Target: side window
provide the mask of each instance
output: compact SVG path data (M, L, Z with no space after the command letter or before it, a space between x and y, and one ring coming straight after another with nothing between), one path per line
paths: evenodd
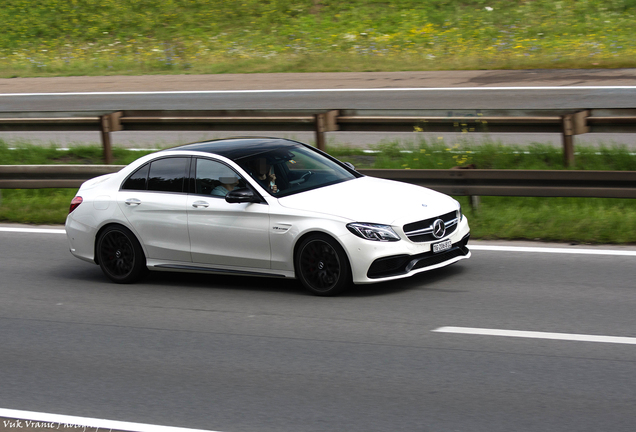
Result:
M235 188L241 187L245 187L245 182L234 170L222 163L207 159L197 159L196 168L195 194L209 195L223 197L229 192Z
M153 161L150 165L150 171L148 177L148 190L152 191L171 192L183 192L184 185L190 160L189 158L166 158Z
M122 186L122 189L129 190L147 190L147 180L150 164L146 164L140 168L127 179Z

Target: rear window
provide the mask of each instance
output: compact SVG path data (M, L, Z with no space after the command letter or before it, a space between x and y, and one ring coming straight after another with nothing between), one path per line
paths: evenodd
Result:
M129 190L147 190L147 180L150 164L146 164L139 169L128 178L123 184L122 189Z
M166 192L183 192L186 177L187 177L190 158L165 158L156 160L141 167L128 178L121 187L125 190L144 190Z

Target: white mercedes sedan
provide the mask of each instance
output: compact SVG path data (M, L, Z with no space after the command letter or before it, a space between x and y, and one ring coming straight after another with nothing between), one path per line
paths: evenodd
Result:
M352 284L366 284L402 278L451 264L471 256L468 247L469 227L458 202L450 197L423 187L365 176L355 171L352 165L340 161L306 144L278 138L233 138L185 145L144 156L118 172L91 179L83 184L72 201L66 223L66 230L72 254L79 258L99 265L107 277L118 284L136 282L149 270L296 278L315 295L336 295Z

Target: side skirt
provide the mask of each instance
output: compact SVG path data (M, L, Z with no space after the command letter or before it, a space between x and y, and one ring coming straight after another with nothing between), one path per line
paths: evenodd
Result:
M218 274L237 275L264 277L283 278L287 278L288 276L281 274L268 273L251 271L213 268L176 264L159 264L161 265L149 266L149 270L164 271L193 272L191 273L205 273Z

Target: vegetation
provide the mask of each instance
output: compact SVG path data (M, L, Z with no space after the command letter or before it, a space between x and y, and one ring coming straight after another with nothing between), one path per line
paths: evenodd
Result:
M636 244L636 200L622 199L580 198L482 197L479 209L471 209L467 197L456 197L460 202L470 223L472 239L498 240L529 240L591 244Z
M636 200L619 199L482 197L479 209L472 209L467 197L458 197L470 222L473 239L519 239L587 243L636 244ZM417 143L386 142L378 146L372 153L335 146L330 147L329 152L343 160L351 161L359 168L448 168L460 165L474 164L479 168L518 169L563 169L561 149L546 145L536 144L526 147L507 146L493 142L478 145L467 142L448 147L443 141L432 143L423 140ZM42 224L59 224L64 222L70 202L77 190L71 189L41 189L37 190L3 190L0 205L0 221ZM11 149L8 144L0 140L0 164L101 163L102 150L99 146L77 147L62 151L53 146L44 148L22 143ZM621 146L610 146L598 148L578 146L576 169L636 170L636 155ZM115 164L126 164L146 153L115 148Z
M143 0L128 1L103 0L4 0L0 12L3 29L0 33L0 76L94 75L113 74L262 72L432 70L467 69L556 68L636 67L636 40L633 36L636 25L636 0L352 0L344 2L333 0Z
M0 138L0 165L35 165L58 164L103 164L103 148L99 145L73 146L66 149L62 149L53 144L47 147L36 145L23 141L15 141L10 144ZM113 164L118 165L126 165L146 154L152 153L152 150L144 150L140 151L132 150L121 147L112 147L113 160Z
M625 146L615 145L595 147L577 145L575 163L571 168L565 167L562 148L540 143L534 143L527 145L505 145L501 142L485 141L479 144L468 140L452 145L447 145L443 141L431 142L423 139L416 143L401 144L395 141L389 141L377 146L373 164L375 168L410 169L446 169L456 167L468 167L484 169L558 170L563 169L586 170L619 170L636 171L636 154L629 151Z
M397 140L387 140L366 150L351 148L334 144L328 145L326 152L342 160L351 162L358 168L423 169L444 169L469 166L481 169L499 169L558 170L562 169L636 171L636 154L623 145L602 145L598 147L577 145L575 164L570 169L564 166L562 148L540 143L532 143L528 145L506 145L498 141L484 140L478 143L471 140L462 140L452 145L447 145L441 138L431 141L423 138L416 141L401 142ZM75 164L103 164L103 149L99 144L74 146L63 149L53 144L48 146L34 145L24 141L6 142L0 138L0 165ZM122 147L113 147L113 164L118 165L128 164L140 157L154 151L145 149L135 150Z

